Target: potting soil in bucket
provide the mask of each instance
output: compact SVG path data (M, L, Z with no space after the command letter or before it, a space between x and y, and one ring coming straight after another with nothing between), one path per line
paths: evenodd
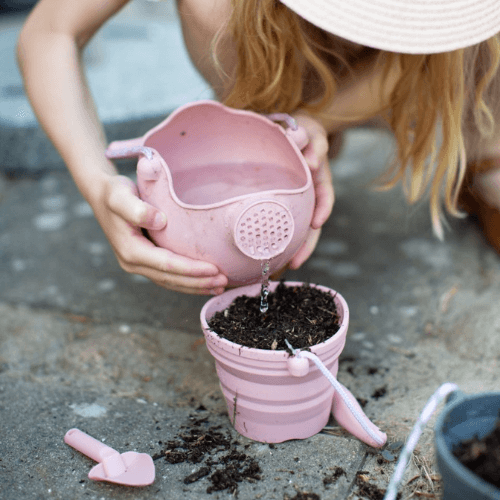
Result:
M239 433L256 441L276 443L292 439L304 439L317 433L327 424L333 404L333 413L339 424L371 446L383 446L387 437L366 417L352 394L334 378L338 371L338 359L345 344L349 315L347 304L341 295L330 289L316 285L310 285L310 291L321 294L326 302L327 334L319 338L318 317L308 314L306 301L301 301L301 311L292 310L297 326L291 326L286 332L279 333L285 310L291 304L286 299L286 294L299 294L307 285L296 282L270 282L269 307L267 313L260 313L260 284L233 289L209 300L201 310L201 321L209 351L214 357L222 391L225 397L231 422ZM213 323L221 316L228 316L231 304L235 301L235 307L248 300L253 301L254 311L250 311L242 321L242 327L256 320L255 314L262 321L261 326L253 329L248 335L257 340L257 348L242 345L242 339L233 341L223 338L229 332L218 333ZM324 307L318 296L309 305ZM277 321L270 319L273 312L277 312ZM309 327L306 331L300 324L305 322ZM308 351L295 351L304 348Z

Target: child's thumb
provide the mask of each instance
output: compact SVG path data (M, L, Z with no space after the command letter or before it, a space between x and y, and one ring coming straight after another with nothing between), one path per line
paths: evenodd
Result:
M130 178L119 176L114 181L112 191L108 202L110 210L135 226L153 230L159 230L165 227L167 223L167 218L165 214L153 206L138 197L137 187Z
M167 218L165 214L152 206L144 202L145 207L143 209L145 208L141 222L140 221L139 226L146 229L157 230L163 229L167 223Z
M146 202L145 202L136 198L128 201L130 201L127 208L127 213L123 213L124 218L136 226L146 229L155 230L159 230L165 227L167 223L167 218L165 214Z

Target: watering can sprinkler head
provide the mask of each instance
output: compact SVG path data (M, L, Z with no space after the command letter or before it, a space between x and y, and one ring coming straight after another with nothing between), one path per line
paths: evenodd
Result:
M236 222L234 229L234 238L236 245L243 254L255 260L268 260L283 253L292 239L294 231L294 219L289 209L284 205L276 201L270 200L255 203L242 212Z

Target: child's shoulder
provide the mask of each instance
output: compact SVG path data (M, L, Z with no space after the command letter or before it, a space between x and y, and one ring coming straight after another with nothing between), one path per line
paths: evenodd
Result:
M230 0L178 0L177 2L179 13L183 16L190 15L205 23L210 22L219 22L226 19L230 13L232 1Z

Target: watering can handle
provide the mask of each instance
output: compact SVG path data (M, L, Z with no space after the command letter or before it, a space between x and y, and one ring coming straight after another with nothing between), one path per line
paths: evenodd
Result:
M140 156L141 154L145 156L150 160L153 158L153 149L143 146L144 140L145 139L142 137L131 139L111 142L104 153L108 159L117 159L132 158Z
M302 151L306 147L309 142L309 138L305 129L297 124L296 120L291 116L285 113L275 113L271 114L265 115L267 118L273 121L281 121L286 122L287 128L285 132L288 137L295 142L298 148Z

